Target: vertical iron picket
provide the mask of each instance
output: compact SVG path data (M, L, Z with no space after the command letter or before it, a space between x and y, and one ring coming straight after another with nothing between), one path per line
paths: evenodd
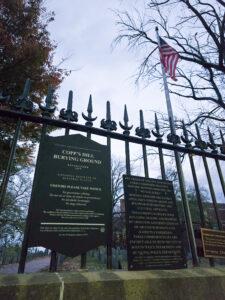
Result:
M201 227L206 228L207 226L205 217L203 204L199 186L196 171L193 156L191 153L188 153L189 161L193 178L196 195L197 202L199 210L200 219L201 223ZM184 123L183 121L183 136L181 136L182 141L185 143L186 148L190 148L193 146L191 145L192 139L189 139L188 133ZM213 258L209 258L209 262L210 266L214 266L214 262Z
M124 107L124 118L123 116L124 126L120 121L119 123L120 127L124 130L123 133L125 136L129 136L130 135L130 131L133 127L133 125L131 126L128 125L129 120L127 110L126 104ZM129 175L131 174L130 159L130 154L129 141L127 140L125 140L125 149L126 167L126 174Z
M212 181L208 165L207 159L204 153L203 152L202 157L204 166L208 183L211 196L214 209L217 223L218 228L221 230L222 230L222 225L219 214L216 197ZM197 136L197 140L195 142L196 146L200 148L200 149L204 151L208 147L207 143L202 140L200 132L197 124L195 124Z
M123 131L123 135L127 137L130 135L130 131L133 127L133 125L130 126L128 125L129 119L126 104L124 107L124 115L123 119L124 123L123 125L120 121L119 123L120 127L125 131ZM130 157L130 153L129 142L128 140L125 140L125 150L126 168L126 173L127 175L131 175ZM119 212L125 216L125 212L126 214L125 210L124 212ZM121 268L122 270L122 265Z
M88 115L87 117L83 112L82 115L82 116L86 121L85 125L88 127L92 127L93 125L93 121L94 121L98 118L96 117L92 117L93 108L92 105L92 96L90 95L87 109ZM87 268L86 267L87 257L86 253L82 253L81 256L81 261L80 265L81 269ZM91 139L91 134L89 130L87 133L87 138L90 139Z
M187 229L188 231L189 240L191 249L193 266L195 267L199 265L197 253L197 249L194 234L193 227L190 210L188 203L186 191L184 177L181 162L179 153L176 151L174 151L177 169L179 182L181 193L182 202L183 204L185 217Z
M155 112L155 130L156 131L152 130L152 134L156 137L156 142L162 143L162 138L164 134L160 132L159 122L158 121L157 115ZM161 176L163 180L166 180L166 176L165 165L164 160L163 151L161 147L158 147L159 154L160 166L161 172Z
M194 267L198 266L199 264L195 239L192 220L189 206L186 191L184 176L181 161L180 155L178 151L174 150L175 159L178 177L181 194L181 196L183 207L185 219L186 226L192 257L192 262ZM180 143L180 139L178 135L175 133L171 118L169 120L171 133L167 135L168 142L170 142L174 144L175 145Z
M112 203L112 183L111 186L111 199L110 220L108 228L109 235L108 239L107 252L107 267L108 269L112 269L112 239L113 235L112 220L112 213L113 208ZM116 122L111 120L110 102L108 101L107 100L106 107L106 119L101 120L101 127L109 132L117 130L117 126ZM110 167L111 165L111 139L110 135L107 135L107 146L109 151L110 163Z
M225 184L222 172L219 161L217 158L214 158L218 173L222 188L223 192L224 196L225 194ZM209 147L212 149L212 153L218 153L217 148L217 146L214 140L214 138L208 126L208 134L210 143L208 143Z
M150 133L149 129L145 128L144 123L144 119L143 112L144 111L140 110L140 127L137 127L135 131L137 136L141 137L144 141L146 138L150 138ZM149 178L148 166L147 153L146 149L146 145L143 141L142 145L142 149L143 157L144 167L145 177Z

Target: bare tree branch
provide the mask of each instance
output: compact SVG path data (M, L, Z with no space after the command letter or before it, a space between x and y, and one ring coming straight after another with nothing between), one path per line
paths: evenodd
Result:
M140 49L143 54L143 60L138 69L136 83L143 79L147 81L161 80L161 73L158 53L155 55L157 47L154 30L156 25L160 28L160 36L171 41L170 43L179 53L180 58L179 67L178 82L169 82L171 93L183 99L195 100L199 103L202 101L210 103L207 107L208 111L213 112L215 108L220 107L216 111L216 115L208 114L207 110L199 112L199 118L195 116L196 121L210 118L210 120L223 121L225 117L225 92L224 88L225 80L225 39L224 35L225 29L225 1L217 0L208 1L200 0L148 0L146 6L146 10L143 16L137 11L133 14L126 12L116 12L118 20L117 24L120 29L119 34L115 41L117 44L125 40L130 48ZM175 16L176 11L182 11L182 13ZM147 48L142 46L147 44ZM171 18L168 12L171 12Z

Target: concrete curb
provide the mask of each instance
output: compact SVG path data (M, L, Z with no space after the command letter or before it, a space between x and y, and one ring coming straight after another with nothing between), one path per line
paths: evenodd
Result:
M16 275L0 275L0 300L22 300L26 299L37 300L124 300L206 300L225 300L225 268L195 268L197 269L146 271L132 272L124 271L89 272L53 273L43 273Z

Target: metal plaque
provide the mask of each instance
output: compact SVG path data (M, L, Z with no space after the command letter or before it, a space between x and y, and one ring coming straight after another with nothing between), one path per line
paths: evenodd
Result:
M68 256L76 256L100 245L106 244L108 235L107 232L107 223L109 222L111 206L110 183L110 165L109 152L107 147L78 134L58 137L44 137L43 141L40 146L35 174L32 196L28 218L29 218L29 239L28 246L42 246L51 249Z
M211 229L201 228L201 232L202 242L203 246L204 256L210 258L210 257L215 258L225 258L225 231L213 230Z
M124 183L125 202L126 212L127 245L128 249L128 270L135 270L162 269L170 269L185 268L186 264L181 236L181 227L179 221L174 192L172 182L164 180L146 178L142 177L124 175L123 179Z

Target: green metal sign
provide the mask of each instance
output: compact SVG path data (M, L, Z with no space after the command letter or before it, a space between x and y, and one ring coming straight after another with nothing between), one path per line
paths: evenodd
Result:
M128 270L171 269L185 268L186 264L181 235L181 227L179 221L172 181L124 175L123 179L124 183L124 187L126 214L127 241L128 261Z
M29 237L28 246L42 246L51 249L68 256L76 256L89 250L107 243L107 223L109 222L111 206L110 181L110 165L109 152L107 147L78 134L58 137L50 137L46 136L40 146L35 175L29 216Z

